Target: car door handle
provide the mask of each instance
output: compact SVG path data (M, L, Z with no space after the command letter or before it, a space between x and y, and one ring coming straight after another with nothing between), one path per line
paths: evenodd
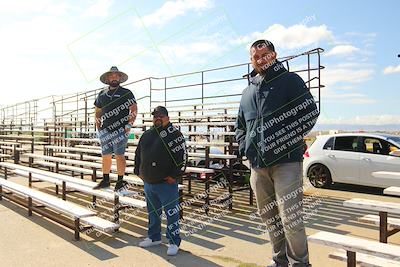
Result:
M362 160L370 162L368 161L372 161L371 160L370 158L362 157L361 158Z
M335 155L329 154L328 157L333 159L334 157L335 159Z

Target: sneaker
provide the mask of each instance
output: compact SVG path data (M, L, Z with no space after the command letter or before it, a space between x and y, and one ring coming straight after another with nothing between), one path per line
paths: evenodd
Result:
M110 186L110 182L109 181L105 181L104 179L94 187L93 188L93 189L97 189L106 188Z
M139 247L144 248L152 247L153 246L159 245L163 242L161 240L157 241L153 241L153 240L149 238L145 238L144 240L139 243Z
M174 244L170 244L172 245L169 245L167 252L167 255L170 256L174 256L178 253L179 249L180 248L176 245Z
M117 182L114 188L114 191L118 191L126 186L128 183L124 181L121 180L117 181Z

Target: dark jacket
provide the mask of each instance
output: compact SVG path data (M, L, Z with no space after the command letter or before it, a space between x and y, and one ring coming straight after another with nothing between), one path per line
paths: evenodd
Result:
M282 163L295 162L299 162L303 161L304 143L303 137L309 133L315 124L319 114L319 112L312 96L304 82L296 73L288 72L281 62L277 62L268 68L264 76L258 75L253 78L249 86L243 91L235 128L236 134L236 138L239 144L239 154L247 156L253 168L262 168L271 166Z
M187 157L187 150L185 140L181 132L170 123L169 123L167 127L152 127L148 130L144 132L139 141L135 154L135 164L134 173L141 176L145 182L153 184L162 183L168 175L179 181L186 167Z

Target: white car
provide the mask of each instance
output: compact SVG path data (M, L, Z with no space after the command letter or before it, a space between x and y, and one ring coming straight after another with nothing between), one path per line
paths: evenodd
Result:
M304 154L304 176L308 177L313 186L327 188L334 182L369 186L385 188L391 186L400 186L400 175L400 136L374 133L350 133L346 134L323 135L318 136L314 142ZM384 172L395 175L384 175L378 172Z

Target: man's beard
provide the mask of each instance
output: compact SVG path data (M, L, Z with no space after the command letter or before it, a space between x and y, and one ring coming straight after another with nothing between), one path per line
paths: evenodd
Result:
M118 87L120 83L119 81L115 80L114 80L110 82L109 85L114 88Z
M156 119L153 123L154 126L158 128L158 127L162 126L162 120L160 119Z

